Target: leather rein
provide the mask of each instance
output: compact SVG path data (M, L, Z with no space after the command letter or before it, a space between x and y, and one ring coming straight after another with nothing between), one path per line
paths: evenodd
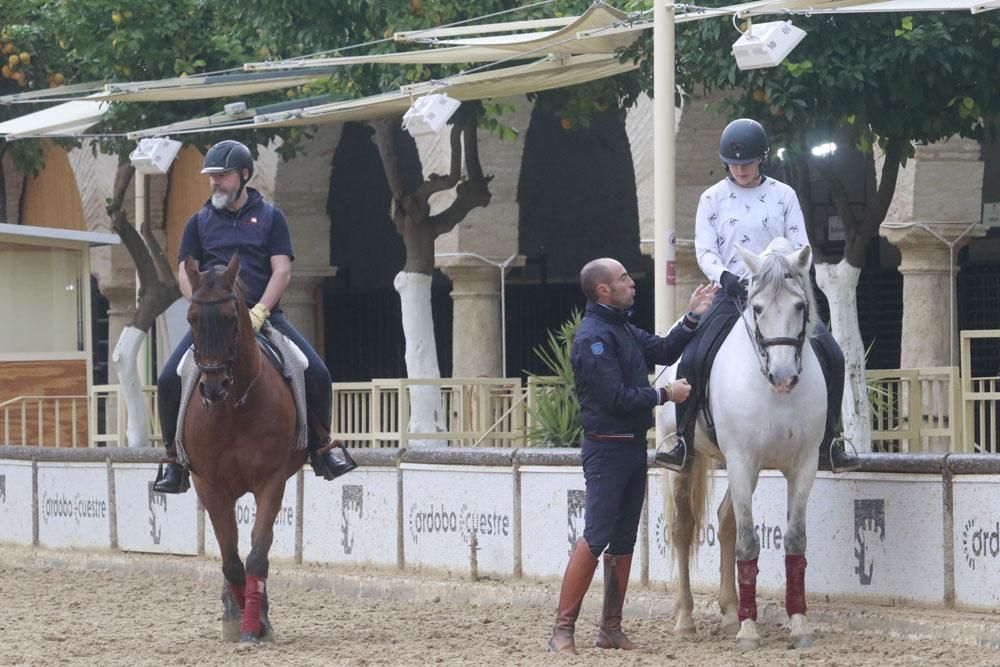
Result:
M209 373L224 373L227 381L232 385L233 381L233 368L238 356L238 345L234 344L229 357L219 364L203 364L197 345L193 346L194 358L197 367L202 374ZM242 407L248 399L250 393L260 376L262 366L260 346L256 345L258 353L258 371L247 387L243 394L235 403L236 407ZM229 295L213 299L200 299L192 297L191 302L200 306L215 306L231 301L237 305L237 298L234 293ZM240 331L240 323L237 317L235 341L239 341ZM207 409L208 401L202 393L202 407Z

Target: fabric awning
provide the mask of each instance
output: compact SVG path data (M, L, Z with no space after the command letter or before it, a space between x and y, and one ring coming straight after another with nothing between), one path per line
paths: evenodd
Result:
M109 108L109 103L86 100L78 100L64 103L25 115L0 123L0 136L7 140L53 136L62 136L80 134L100 120Z
M119 102L159 102L208 99L226 97L238 97L299 86L330 75L334 68L324 68L308 71L288 71L286 67L284 71L249 73L243 72L197 76L178 77L157 81L146 81L106 84L104 92L91 97L97 99Z

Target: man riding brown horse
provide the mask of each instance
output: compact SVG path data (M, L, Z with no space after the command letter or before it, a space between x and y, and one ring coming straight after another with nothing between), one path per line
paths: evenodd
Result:
M316 475L331 480L354 469L356 465L344 449L331 445L329 437L332 407L331 377L322 359L285 317L278 304L291 279L291 263L294 258L288 224L282 211L265 200L257 190L245 186L255 171L250 149L238 141L227 140L214 145L205 155L202 172L209 176L212 196L187 222L178 254L180 290L187 299L192 299L192 288L183 263L189 256L197 261L202 270L227 264L235 253L240 257L239 277L246 289L244 295L255 331L259 331L265 321L293 341L308 358L305 378L310 460ZM182 493L190 487L188 470L178 462L174 443L181 398L181 381L176 369L193 341L189 331L167 361L158 379L158 407L166 455L159 469L153 490L166 493Z

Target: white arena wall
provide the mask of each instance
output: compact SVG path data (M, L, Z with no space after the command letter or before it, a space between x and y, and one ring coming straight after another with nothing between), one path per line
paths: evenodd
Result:
M275 531L272 558L320 564L414 569L500 578L561 576L571 547L584 529L584 485L578 450L532 449L438 449L414 451L356 450L360 469L333 483L315 477L308 467L289 480ZM986 609L996 608L1000 596L1000 457L981 455L864 455L864 471L839 475L819 472L808 508L807 589L812 595ZM194 494L166 495L150 491L160 452L152 449L71 449L0 447L0 543L60 549L114 550L217 558L219 551L211 527ZM760 588L778 591L784 584L782 537L785 525L785 482L778 472L764 471L755 494L755 526L761 541ZM652 468L633 572L636 583L667 583L673 575L660 469ZM694 585L707 591L718 584L718 522L714 512L725 491L725 471L712 472L711 510L699 532L700 549L691 570ZM241 554L247 555L255 504L247 495L238 502Z

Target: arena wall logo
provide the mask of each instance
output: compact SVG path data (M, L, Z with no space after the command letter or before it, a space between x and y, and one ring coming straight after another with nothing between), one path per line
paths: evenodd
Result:
M864 586L871 585L876 572L886 560L885 538L886 534L885 499L855 499L854 504L854 531L855 545L854 552L856 560L855 573L859 574L859 583Z
M965 561L971 570L976 570L978 560L997 559L1000 555L1000 521L984 528L978 528L975 519L970 518L964 525L962 535L962 548Z
M72 499L61 493L51 496L45 491L40 500L40 507L42 518L46 523L51 519L72 519L79 525L81 521L106 519L108 515L107 501L100 498L81 498L78 493Z
M570 489L567 492L567 523L568 551L567 555L571 556L575 545L578 540L583 537L586 500L586 493L584 490Z
M761 550L778 551L783 551L783 532L780 526L773 526L761 519L753 528L759 542ZM657 550L661 557L668 558L671 543L670 526L667 521L664 513L659 513L656 518L654 532ZM718 527L712 520L698 528L696 539L699 546L715 547L719 542L719 534Z
M422 509L415 503L411 505L408 521L411 537L414 543L418 542L420 535L446 534L457 534L466 544L473 533L477 533L477 539L490 536L509 537L511 533L511 520L509 515L494 511L472 511L464 503L458 511L449 509L443 502L439 506L432 502L426 509Z
M147 485L148 495L150 534L154 545L159 545L161 540L162 532L162 523L167 510L167 498L166 494L153 491L154 481L149 481Z
M237 523L240 525L252 526L256 517L256 505L244 504L238 501L235 508ZM290 526L294 527L294 507L282 505L278 512L274 522L275 529L286 526Z
M363 517L363 507L364 487L360 485L344 485L342 492L342 512L341 543L345 556L352 553L355 540L355 527L352 518L360 521Z

